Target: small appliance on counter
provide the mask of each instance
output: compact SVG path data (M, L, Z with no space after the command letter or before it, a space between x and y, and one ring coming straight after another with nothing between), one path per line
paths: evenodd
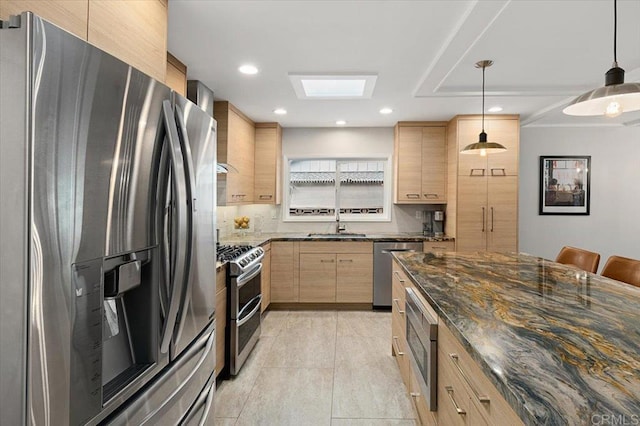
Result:
M444 236L444 211L440 210L434 211L425 211L425 221L423 224L423 235L427 237L433 237L440 238Z

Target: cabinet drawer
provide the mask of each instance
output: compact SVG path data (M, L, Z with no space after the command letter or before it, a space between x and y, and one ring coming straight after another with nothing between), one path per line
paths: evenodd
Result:
M417 416L417 420L419 420L419 424L423 426L437 426L436 417L437 412L430 411L426 401L416 373L412 367L410 379L411 385L409 389L410 394Z
M438 423L444 425L461 426L465 425L474 426L481 424L483 421L481 417L477 415L475 420L471 418L475 411L471 411L472 401L467 387L457 376L451 365L441 358L445 356L441 351L439 354L441 364L438 369L438 411L437 413Z
M455 241L442 241L438 242L426 241L423 244L423 252L436 252L451 251L455 251Z
M410 389L410 378L411 370L406 340L404 336L404 325L400 324L396 321L392 321L392 337L391 341L393 354L395 354L396 360L398 364L403 381L408 389Z
M373 254L373 242L360 242L346 241L342 242L338 241L328 241L324 242L312 241L302 241L300 244L300 253L345 253L349 254L356 253L366 253Z
M439 361L442 365L444 370L452 372L451 375L455 376L458 381L468 387L469 396L488 423L497 426L511 426L524 424L480 368L457 340L449 329L444 326L439 326Z

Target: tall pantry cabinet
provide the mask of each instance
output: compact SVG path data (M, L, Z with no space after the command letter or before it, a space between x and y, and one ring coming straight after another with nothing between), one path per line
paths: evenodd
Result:
M519 115L499 115L497 116L485 116L485 128L489 141L494 141L506 146L507 152L483 155L474 154L461 154L460 151L467 145L477 141L482 128L481 116L457 116L449 122L447 133L447 158L448 164L447 197L449 201L447 207L446 234L456 236L456 251L518 251L518 172L519 150Z

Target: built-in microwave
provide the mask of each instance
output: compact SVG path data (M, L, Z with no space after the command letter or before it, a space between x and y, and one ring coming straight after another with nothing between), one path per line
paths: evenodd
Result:
M431 411L437 411L437 321L422 307L422 303L412 288L406 288L406 336L409 349L410 358L413 368L418 374L421 388L426 401Z

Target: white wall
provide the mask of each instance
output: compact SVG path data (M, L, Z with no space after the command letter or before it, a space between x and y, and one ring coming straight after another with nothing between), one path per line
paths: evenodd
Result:
M600 271L609 256L615 254L640 259L640 127L546 128L521 128L519 207L519 247L521 251L553 260L563 245L570 245L601 253ZM539 215L539 159L540 155L591 155L591 191L590 216L563 216Z
M393 156L393 128L283 128L282 146L283 156L288 158L303 157L380 157ZM262 232L333 232L336 223L282 222L281 206L250 205L248 206L218 208L218 222L222 235L232 231L233 217L242 214L252 218L258 216L263 223ZM427 210L435 210L437 206L415 205L407 205L397 206L392 204L391 222L346 222L347 232L382 232L422 232L422 219L416 219L416 212Z

